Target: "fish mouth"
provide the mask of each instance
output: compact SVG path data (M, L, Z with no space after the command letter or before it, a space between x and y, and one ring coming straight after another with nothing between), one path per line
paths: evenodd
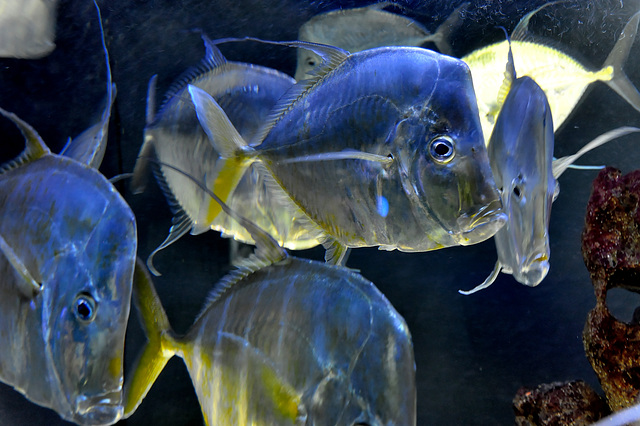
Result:
M117 422L123 415L122 394L121 390L110 392L89 396L81 395L76 398L74 421L81 424L97 426L102 425L109 425Z
M519 282L530 287L535 287L545 278L549 270L549 257L547 253L543 251L539 252L536 252L527 257L523 265L522 269L518 274L514 274L514 278Z
M460 229L465 230L459 234L459 245L473 245L492 237L507 221L507 215L503 212L503 208L501 200L497 199L479 209L477 212L470 216L464 215L458 218L457 224Z

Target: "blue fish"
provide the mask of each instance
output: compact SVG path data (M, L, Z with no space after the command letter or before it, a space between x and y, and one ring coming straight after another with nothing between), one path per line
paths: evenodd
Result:
M349 247L376 246L385 250L426 251L450 246L475 244L492 236L505 222L501 201L492 176L482 134L469 69L462 61L426 49L411 47L383 47L350 54L341 49L306 42L268 42L313 50L325 60L313 72L316 77L296 83L276 104L270 118L253 140L247 141L238 133L223 110L211 96L195 86L188 86L199 120L214 147L223 157L235 160L239 174L250 164L259 164L266 169L299 209L325 233L326 259L333 263L340 263ZM214 192L222 194L230 192L224 185L234 185L234 178L217 185ZM388 208L379 209L381 196L387 200Z
M218 283L195 322L185 336L175 336L150 278L141 265L136 271L133 298L149 341L134 366L134 374L127 382L125 416L132 414L141 402L169 359L176 355L184 360L194 385L206 424L227 425L271 424L284 425L310 424L319 425L416 425L415 361L409 330L404 320L376 287L357 273L341 266L291 257L266 233L222 204L222 209L248 229L257 245L256 253L245 264ZM165 164L165 170L178 169Z
M0 325L0 381L12 386L32 402L55 410L62 418L83 425L103 425L115 423L123 413L122 402L124 338L129 312L134 263L137 244L135 219L132 211L112 185L96 170L69 158L52 154L32 127L13 114L0 108L0 113L18 126L26 138L26 148L20 156L0 168Z

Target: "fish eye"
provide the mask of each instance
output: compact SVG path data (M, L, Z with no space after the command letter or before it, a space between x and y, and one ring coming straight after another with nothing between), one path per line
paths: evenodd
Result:
M95 318L96 308L96 303L94 298L89 294L84 292L77 295L74 304L74 313L76 317L80 320L84 322L91 322Z
M431 158L437 162L443 164L448 162L453 158L455 153L453 140L448 136L444 135L440 135L433 138L430 142L428 147Z

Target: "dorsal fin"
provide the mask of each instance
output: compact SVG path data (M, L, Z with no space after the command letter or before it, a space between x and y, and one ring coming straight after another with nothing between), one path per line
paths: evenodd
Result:
M500 88L498 92L497 103L501 107L509 93L512 84L517 78L512 50L511 40L505 28L503 27L499 27L504 31L506 39L508 43L508 56L505 70L503 83Z
M218 40L213 43L217 44L231 42L251 41L306 49L313 52L322 58L322 62L310 71L311 78L299 81L286 91L274 106L271 112L252 141L248 141L250 146L255 146L262 142L266 136L279 120L283 113L291 108L294 103L323 78L332 71L339 65L349 56L349 52L336 47L316 43L300 41L285 41L281 42L264 40L252 37L246 37L244 38L227 38Z
M529 22L532 17L540 11L545 8L551 5L556 5L562 3L568 2L570 0L559 0L552 2L546 3L523 16L511 34L511 38L516 41L530 41L532 38L532 36L528 29Z
M188 69L179 76L170 86L166 93L161 107L161 111L166 103L172 99L179 92L186 88L188 84L192 82L200 76L206 73L211 72L219 68L228 63L221 51L216 47L217 41L212 41L206 34L200 33L205 47L205 55L202 61L197 65Z
M281 247L271 236L252 222L231 209L204 184L188 173L170 164L159 161L153 158L148 158L148 160L156 163L168 169L174 170L190 179L219 204L224 212L246 228L256 243L256 247L255 257L252 257L252 261L261 266L265 266L271 264L283 261L288 257L286 250Z
M12 160L0 166L0 174L18 167L22 165L38 159L45 155L51 154L51 152L39 135L30 125L22 120L16 115L1 108L0 109L0 114L13 122L18 127L25 138L25 148L19 156Z

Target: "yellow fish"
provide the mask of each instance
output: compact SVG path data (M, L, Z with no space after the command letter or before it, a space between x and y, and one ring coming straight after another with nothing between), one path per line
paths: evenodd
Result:
M573 110L590 84L596 81L601 81L607 84L637 110L640 111L640 93L625 74L622 68L635 38L640 17L640 12L635 13L627 23L602 68L598 70L590 70L572 57L550 46L524 39L530 38L527 29L528 23L532 16L549 4L546 4L524 16L514 30L511 43L515 65L519 75L531 77L544 90L551 109L555 130L560 127ZM482 127L486 143L488 142L498 114L505 96L501 90L504 79L504 61L508 54L508 43L506 40L477 50L461 58L470 68L477 99Z

